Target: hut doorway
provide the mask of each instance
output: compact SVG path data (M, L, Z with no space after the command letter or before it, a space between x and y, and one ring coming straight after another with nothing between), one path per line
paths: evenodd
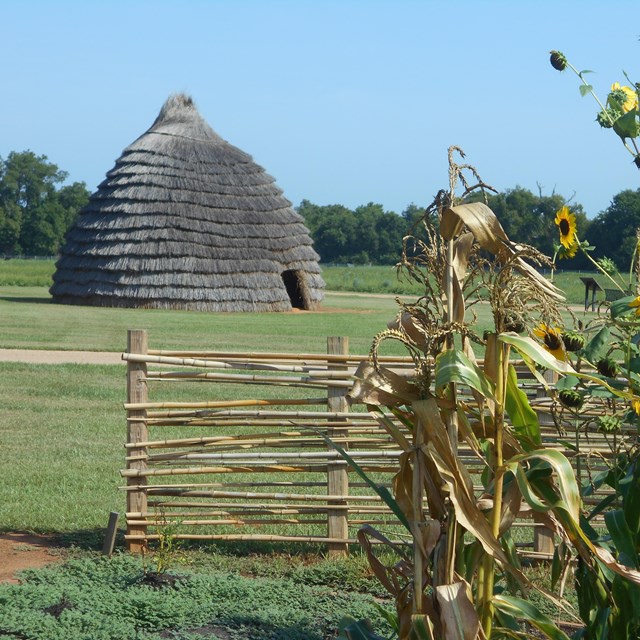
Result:
M302 286L299 272L294 270L285 270L281 275L284 284L291 303L292 307L304 310L306 307L302 291Z

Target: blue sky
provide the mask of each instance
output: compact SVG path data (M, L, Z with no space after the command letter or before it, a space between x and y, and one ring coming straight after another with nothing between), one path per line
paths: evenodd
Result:
M623 70L640 80L640 5L637 1L581 2L566 1L306 0L58 1L4 0L0 5L0 59L2 63L2 98L0 102L0 156L28 149L45 156L69 173L69 181L84 181L93 192L125 147L150 126L169 94L182 91L192 95L202 116L223 138L247 152L270 173L295 206L304 198L318 204L338 203L353 207L372 201L399 213L410 203L426 206L438 189L447 187L447 147L461 145L486 182L502 190L520 185L547 195L555 192L582 204L591 218L604 209L621 189L640 187L640 174L617 138L594 123L597 107L591 99L580 97L577 77L552 70L548 62L549 49L561 49L578 69L592 69L591 81L603 100L612 82L624 81Z

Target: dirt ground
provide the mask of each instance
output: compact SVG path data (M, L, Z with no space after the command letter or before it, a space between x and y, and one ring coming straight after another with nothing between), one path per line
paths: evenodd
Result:
M54 546L52 538L24 533L9 533L0 535L0 583L20 583L15 574L24 569L37 568L62 560L62 555L59 549Z
M43 364L64 364L68 363L79 364L124 364L121 353L117 352L69 351L30 350L16 349L0 349L0 361L9 362L17 362Z

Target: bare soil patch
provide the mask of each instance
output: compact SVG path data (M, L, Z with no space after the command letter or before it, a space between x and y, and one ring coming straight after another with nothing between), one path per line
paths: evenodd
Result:
M0 349L0 361L45 364L64 364L68 363L77 364L124 364L121 352L73 351L37 350L19 349Z
M12 533L0 534L0 582L17 583L21 581L16 577L17 573L25 569L39 568L52 563L62 561L61 549L55 546L53 537L14 532Z

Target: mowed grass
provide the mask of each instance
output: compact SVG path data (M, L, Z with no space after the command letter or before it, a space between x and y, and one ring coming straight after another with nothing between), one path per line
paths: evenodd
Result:
M125 415L122 406L125 399L125 365L103 366L77 365L33 365L0 362L0 409L3 419L0 425L0 445L4 454L3 481L0 485L0 528L8 529L69 532L104 528L110 510L123 512L124 498L119 471L124 465ZM318 312L243 314L221 314L196 312L79 307L52 304L46 285L11 286L6 283L6 271L13 261L2 261L0 276L0 347L18 349L76 349L119 352L125 350L127 329L147 329L150 348L250 351L324 352L328 335L349 336L351 353L368 354L374 334L384 329L399 309L393 296L329 292ZM208 398L244 396L255 391L238 386L217 387L208 384L197 391ZM476 306L479 334L491 324L488 307ZM385 345L385 353L404 354L402 345L392 340ZM40 270L45 261L24 261L26 270ZM331 288L331 268L324 273Z
M352 292L417 296L423 293L419 285L408 278L393 265L362 265L344 266L322 265L322 272L326 285L327 291ZM12 259L0 261L0 286L41 287L47 289L52 285L52 276L55 270L55 262L49 259L41 260ZM585 291L581 277L594 277L604 289L613 287L602 274L563 270L555 273L553 282L564 292L569 304L583 304ZM604 293L599 293L599 299L604 298Z
M320 310L312 312L268 313L211 313L168 310L99 308L53 304L46 289L42 287L4 287L0 288L0 348L67 350L118 351L126 349L127 329L147 329L150 347L173 349L199 349L232 351L284 351L297 353L326 351L326 336L349 336L351 353L367 353L373 337L387 326L397 312L398 306L392 297L345 296L328 294Z

